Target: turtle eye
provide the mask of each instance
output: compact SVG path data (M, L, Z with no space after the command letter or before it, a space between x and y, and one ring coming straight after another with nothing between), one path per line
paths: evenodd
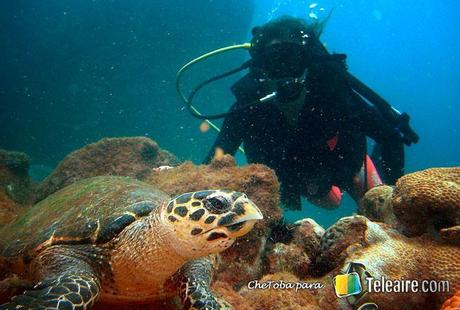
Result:
M229 208L229 203L225 197L219 196L215 196L207 199L206 200L204 206L205 204L206 209L207 209L212 212L218 214L226 212Z

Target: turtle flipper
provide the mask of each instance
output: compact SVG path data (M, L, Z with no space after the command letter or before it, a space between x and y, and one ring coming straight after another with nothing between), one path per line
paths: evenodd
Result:
M0 306L0 310L5 309L87 309L91 307L98 298L100 290L100 285L98 275L87 261L86 252L76 246L53 246L43 251L32 263L33 270L37 278L43 279L31 289L27 290L21 295L14 296L9 303L4 304ZM87 251L92 248L88 246Z
M68 274L52 279L41 282L31 290L26 290L22 295L18 295L12 298L11 302L0 306L0 309L19 309L17 308L32 309L88 309L94 302L97 298L99 290L99 285L97 280L90 275L85 275Z
M179 293L185 309L210 310L219 309L219 306L214 295L211 291L210 286L212 275L212 263L207 259L203 258L201 259L197 259L189 262L182 267L179 273L180 277L180 291Z

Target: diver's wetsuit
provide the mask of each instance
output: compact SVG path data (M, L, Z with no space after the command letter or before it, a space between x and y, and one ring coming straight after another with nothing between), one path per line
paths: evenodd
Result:
M403 174L404 156L403 144L396 131L384 120L376 109L366 103L351 90L344 77L345 68L342 62L327 60L309 66L306 81L305 104L301 107L296 125L290 125L282 111L273 103L255 104L243 111L228 115L225 119L221 130L205 162L209 162L213 155L215 148L220 147L225 153L234 154L243 141L248 162L265 164L275 170L281 184L281 196L283 204L289 208L300 209L300 195L312 199L326 196L333 184L352 194L353 188L353 178L361 168L366 152L366 135L376 141L381 147L381 163L384 168L383 178L388 183L392 183ZM274 91L253 70L237 82L232 89L237 101L231 110L257 100Z

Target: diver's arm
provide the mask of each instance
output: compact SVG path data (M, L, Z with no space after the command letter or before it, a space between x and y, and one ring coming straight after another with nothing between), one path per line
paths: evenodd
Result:
M396 128L395 128L384 118L376 107L371 106L366 102L357 94L353 93L352 97L354 102L361 113L358 113L360 117L358 122L361 130L378 144L374 150L372 157L376 160L375 164L380 168L384 182L388 184L394 184L398 178L404 174L404 143Z
M403 175L404 170L404 143L395 125L382 115L378 108L369 104L358 94L352 90L352 86L348 77L345 62L345 56L340 54L322 58L311 66L312 77L310 80L313 85L312 89L319 89L318 96L318 102L322 100L326 103L333 102L345 104L344 100L351 94L351 105L352 109L351 113L352 117L351 121L358 127L357 129L374 140L379 145L378 150L374 155L378 155L378 159L375 164L377 165L385 183L394 184L399 177Z
M208 163L213 159L216 148L222 149L225 154L229 154L233 156L236 152L242 141L241 126L240 121L242 120L238 117L238 113L234 113L226 116L220 131L211 149L203 162L204 163ZM237 104L232 106L231 110L236 108Z

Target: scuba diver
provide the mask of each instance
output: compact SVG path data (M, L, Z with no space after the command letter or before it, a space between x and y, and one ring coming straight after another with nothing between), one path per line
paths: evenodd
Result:
M213 157L216 149L221 149L224 153L234 155L243 142L247 162L264 164L275 171L281 186L281 202L285 208L301 210L301 195L320 207L335 208L341 203L342 191L348 192L357 202L368 189L381 183L392 184L404 173L404 144L409 145L418 141L418 136L409 126L409 116L396 110L378 95L347 71L344 54L330 54L319 39L325 22L310 24L302 19L290 17L282 17L252 30L252 38L249 50L251 59L240 68L211 79L201 84L189 98L189 110L197 117L204 119L225 118L219 134L204 162L208 163ZM250 70L230 88L237 100L227 113L211 116L200 115L190 104L195 92L209 82L245 68ZM367 136L376 142L372 155L367 155Z

